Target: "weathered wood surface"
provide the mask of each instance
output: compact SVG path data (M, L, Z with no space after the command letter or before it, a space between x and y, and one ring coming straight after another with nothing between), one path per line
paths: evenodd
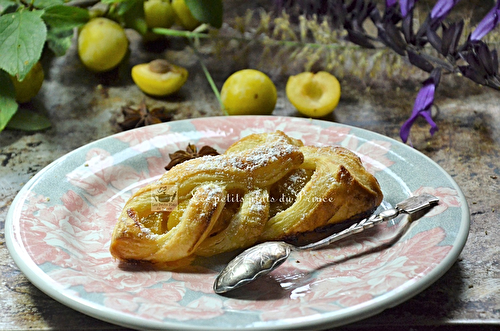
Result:
M164 99L146 98L148 104L164 106L174 112L174 120L188 118L221 115L217 102L203 74L196 57L182 40L171 40L164 51L153 52L144 48L136 34L131 34L131 51L129 61L119 69L107 74L98 75L90 73L79 63L74 47L62 58L44 58L46 80L41 92L29 107L46 114L53 123L52 128L43 132L29 133L6 130L0 134L0 278L0 329L17 330L33 329L42 330L121 330L122 328L88 317L53 300L33 286L17 268L7 250L4 237L4 222L10 204L21 187L36 173L55 159L82 145L117 132L116 120L120 118L120 107L126 104L138 104L144 96L133 83L129 73L132 65L157 57L165 57L190 69L190 79L177 95ZM440 130L431 138L426 123L418 121L411 134L414 147L428 156L446 170L461 187L467 199L471 214L471 225L469 239L459 259L441 279L417 296L376 316L347 327L345 329L363 329L398 330L404 327L420 330L432 326L444 330L455 328L495 329L500 323L500 175L500 92L477 86L459 77L445 77L439 89L436 102L440 110L436 119ZM399 140L399 128L410 114L419 80L404 76L404 72L398 77L376 77L365 80L347 73L341 79L343 92L340 104L334 114L324 119L367 129ZM233 60L231 53L206 56L205 60L219 88L232 71L245 67L258 67L260 49L253 49L245 59ZM279 100L274 115L299 116L286 99L284 89L287 75L299 69L291 65L283 70L269 70L273 65L268 63L265 68L276 83L279 93Z

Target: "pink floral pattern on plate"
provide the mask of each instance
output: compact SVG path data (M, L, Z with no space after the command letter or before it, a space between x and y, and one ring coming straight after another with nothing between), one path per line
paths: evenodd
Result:
M303 318L310 319L312 324L326 320L335 321L335 313L353 307L370 305L375 299L415 287L438 268L443 268L443 261L450 255L460 251L463 244L451 235L461 223L463 201L455 184L447 180L424 182L420 185L407 175L407 185L412 185L415 194L430 193L440 198L442 202L423 218L412 224L412 235L400 237L401 227L397 224L383 224L327 249L294 254L282 267L232 297L215 296L211 288L217 273L230 258L222 257L195 260L191 266L176 271L156 270L146 266L122 265L109 255L110 237L121 208L134 191L161 175L168 160L168 154L185 147L189 142L214 146L222 151L240 138L254 132L281 130L312 145L338 144L356 151L371 172L378 174L387 199L399 189L385 170L398 165L398 159L390 157L394 141L368 132L345 126L303 119L274 117L223 117L184 121L180 129L176 122L129 131L105 139L105 143L95 143L74 152L70 159L76 162L65 171L65 159L41 176L54 178L48 184L35 178L32 184L19 195L6 233L8 242L14 242L23 250L11 252L23 271L29 274L35 268L35 274L44 273L49 293L54 288L82 304L96 305L116 315L116 323L123 315L138 321L132 327L145 326L144 323L161 323L166 327L174 327L183 323L202 329L207 325L223 328L251 327L259 323L272 323L273 327L286 327ZM414 152L409 150L409 156L423 163ZM393 242L389 247L381 250L381 244ZM439 172L443 172L435 164L429 164ZM108 146L121 146L117 152ZM30 261L29 267L23 265L23 260ZM49 191L56 184L55 192ZM452 223L458 216L458 223Z

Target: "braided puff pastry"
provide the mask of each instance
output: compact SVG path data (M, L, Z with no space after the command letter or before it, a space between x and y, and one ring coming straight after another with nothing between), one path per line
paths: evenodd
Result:
M282 132L249 135L234 144L222 155L201 157L177 165L155 182L137 191L126 203L113 233L110 249L113 256L121 260L141 260L153 262L170 262L197 255L208 256L240 248L246 248L260 241L290 238L335 223L361 216L373 211L382 201L382 193L377 180L363 167L359 158L353 153L341 147L318 147L304 146L300 140L293 139ZM174 186L178 205L172 210L153 210L152 204L159 199L155 192L161 192L162 188Z

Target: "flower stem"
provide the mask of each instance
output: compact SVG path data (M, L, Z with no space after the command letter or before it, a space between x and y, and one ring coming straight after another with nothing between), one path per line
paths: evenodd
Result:
M161 28L153 28L152 31L157 34L171 36L179 37L192 38L211 38L213 37L205 33L201 33L190 31L177 30L173 29Z
M221 108L224 114L224 115L228 115L223 105L219 90L218 89L208 69L204 63L201 55L198 51L194 44L193 40L189 37L188 39L193 50L198 59L199 62L205 75L208 82L215 96L218 101Z

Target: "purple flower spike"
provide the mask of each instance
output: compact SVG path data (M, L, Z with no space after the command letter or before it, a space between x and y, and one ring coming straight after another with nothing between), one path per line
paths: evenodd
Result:
M439 21L443 19L448 15L451 10L460 0L438 0L438 1L433 8L430 14L430 15L433 20L437 20Z
M432 136L438 129L437 125L433 120L431 114L431 108L433 104L434 100L435 89L439 83L440 77L440 70L434 70L431 75L428 79L424 81L423 86L420 90L417 96L412 113L410 117L402 126L400 130L400 136L403 142L407 143L411 128L418 116L422 116L429 123L431 127L430 132Z
M386 0L386 6L387 8L395 6L397 4L397 0Z
M399 0L400 4L401 13L403 18L405 18L415 5L416 0Z
M482 20L471 34L470 39L474 41L480 40L497 26L499 22L500 10L500 1L497 1L496 5L494 6Z

